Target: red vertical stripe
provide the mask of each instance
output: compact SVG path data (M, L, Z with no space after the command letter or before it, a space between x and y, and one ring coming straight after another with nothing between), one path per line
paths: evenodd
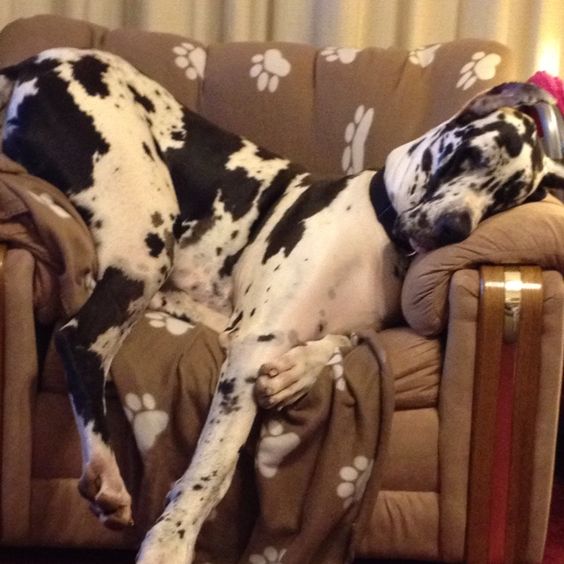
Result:
M489 537L489 562L496 564L505 564L505 545L508 515L509 487L509 481L511 469L512 416L516 354L516 346L503 344L501 352L501 360L497 403L492 474L491 479L491 495Z

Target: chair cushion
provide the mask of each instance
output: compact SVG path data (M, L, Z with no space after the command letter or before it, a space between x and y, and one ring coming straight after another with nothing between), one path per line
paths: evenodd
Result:
M400 410L433 407L437 404L439 378L441 370L441 345L439 339L428 339L419 335L409 328L402 327L382 331L378 336L386 353L386 359L394 377L395 389L395 409ZM158 351L166 351L168 362L163 364L168 372L181 367L183 361L184 339L178 336L178 332L188 334L187 324L164 314L148 312L134 327L133 332L150 332L153 345L150 354L158 354ZM46 355L41 378L41 391L67 394L67 388L60 359L52 342ZM167 374L155 374L155 378L164 378ZM162 327L163 331L154 331L154 327ZM108 390L113 393L111 385Z

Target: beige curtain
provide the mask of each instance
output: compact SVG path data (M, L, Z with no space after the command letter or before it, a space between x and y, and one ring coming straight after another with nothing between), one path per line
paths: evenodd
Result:
M257 40L276 40L305 42L319 45L362 47L370 45L382 47L397 46L413 48L428 44L468 37L495 39L511 47L517 56L519 78L525 79L536 70L545 70L553 74L561 74L564 62L564 0L0 0L0 26L16 18L42 13L55 13L88 20L109 27L130 26L179 34L206 42Z

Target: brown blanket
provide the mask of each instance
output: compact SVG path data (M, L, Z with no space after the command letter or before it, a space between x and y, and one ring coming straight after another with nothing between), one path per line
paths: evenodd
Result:
M350 559L363 533L362 526L372 510L379 484L393 407L393 388L374 334L366 332L361 344L344 358L335 357L309 395L287 411L262 413L243 453L230 492L207 520L199 540L197 562L303 563L341 563ZM144 466L142 484L133 506L138 527L147 528L163 509L164 498L172 482L185 471L205 419L223 356L215 334L203 326L194 327L159 312L147 312L130 334L112 367L112 378L133 431ZM0 155L0 241L31 251L37 261L33 276L35 315L46 323L71 316L86 299L95 267L94 248L84 225L66 198L47 184L30 177L20 168Z

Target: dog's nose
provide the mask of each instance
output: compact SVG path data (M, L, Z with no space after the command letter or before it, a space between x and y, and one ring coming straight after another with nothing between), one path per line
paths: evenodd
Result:
M436 240L440 246L456 243L465 239L471 233L471 221L470 214L465 211L463 212L454 212L448 213L440 217L437 222L434 230Z

